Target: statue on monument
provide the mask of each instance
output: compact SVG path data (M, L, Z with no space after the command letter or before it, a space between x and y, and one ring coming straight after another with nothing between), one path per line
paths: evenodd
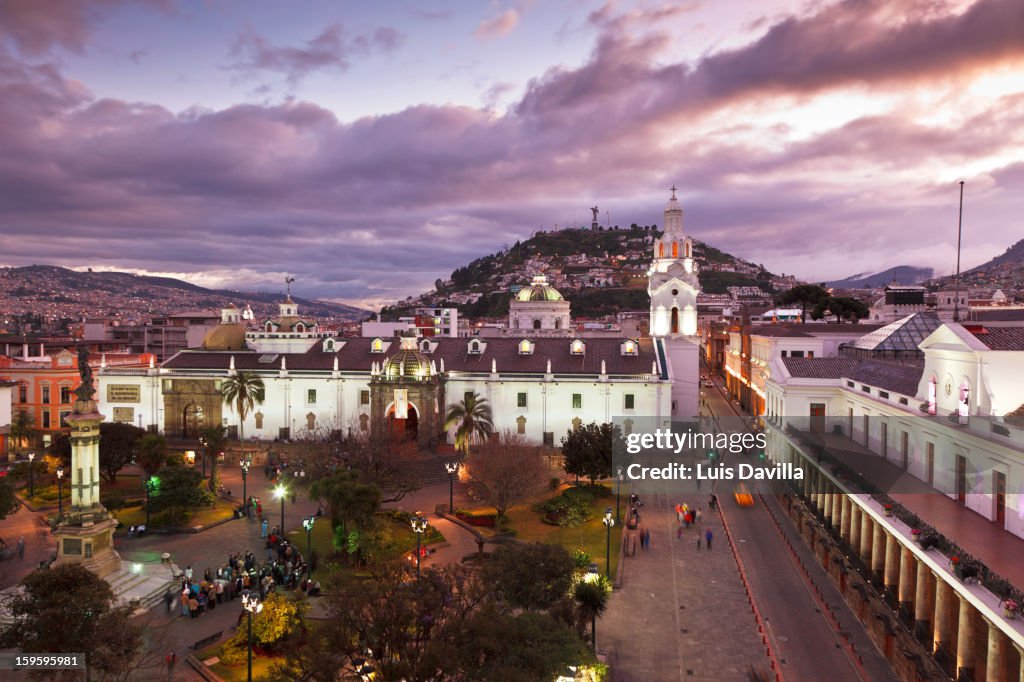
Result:
M81 345L78 349L78 365L81 383L75 393L80 400L84 401L88 401L92 399L95 392L93 381L93 373L88 361L89 354L88 349Z
M596 206L589 208L592 212L593 216L593 221L596 223L598 219L599 210L597 206Z

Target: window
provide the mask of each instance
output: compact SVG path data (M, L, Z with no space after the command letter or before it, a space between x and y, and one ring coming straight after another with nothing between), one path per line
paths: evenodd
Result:
M880 437L881 453L882 457L886 459L888 452L887 423L883 421L881 424L881 433Z
M42 413L42 428L49 429L51 425L51 416L49 410L44 410Z
M847 381L846 383L847 387L853 388L855 384L851 381Z
M307 394L307 404L316 404L317 393L315 389L308 389Z
M785 358L787 355L788 351L784 350L782 350L781 353L781 357Z
M464 392L464 402L468 404L470 402L474 400L475 393L472 391L468 391Z
M804 356L804 351L800 351L792 350L794 351L790 351L790 357L797 358L803 358Z
M905 470L908 466L909 460L909 434L905 431L901 431L901 450L902 466Z
M311 431L315 429L316 423L316 418L315 414L311 412L306 415L306 426L307 430Z
M471 354L481 354L481 345L479 341L474 339L474 340L470 342L468 352Z
M631 394L625 394L625 398L624 407L627 410L631 410L635 409L635 395L630 393Z
M528 355L532 353L532 347L530 341L523 339L519 344L519 355Z
M334 339L327 339L324 343L323 348L325 352L334 352Z
M360 405L370 405L370 390L361 390L360 393Z
M526 418L521 415L516 419L517 427L517 433L521 435L526 433Z
M926 442L926 480L929 485L934 485L934 442Z
M517 407L522 408L527 408L527 392L519 392L517 395Z
M878 393L879 397L884 399L888 399L890 396L888 392L886 391L881 391L881 389Z
M72 402L71 395L71 390L70 386L62 385L60 388L60 404L68 404Z
M384 353L384 344L383 340L379 338L375 338L371 343L371 353Z
M19 402L24 403L28 402L27 393L27 384L19 384Z
M870 387L866 385L861 385L861 391L866 393L870 393L871 391Z
M908 405L908 398L904 397L900 397L898 402L902 405Z
M814 352L812 349L811 351L807 351L807 352L806 356L809 358L813 358L814 356Z
M51 396L50 395L50 387L47 385L42 385L41 388L41 402L44 404L49 404Z
M263 429L264 414L260 410L254 414L255 426L257 430Z
M577 339L571 343L570 351L572 355L580 355L584 354L585 350L585 344L581 340Z
M67 418L71 413L70 411L61 411L59 417L60 415L60 427L63 428L68 427Z
M572 396L572 405L573 409L582 409L582 394L578 393L574 393Z

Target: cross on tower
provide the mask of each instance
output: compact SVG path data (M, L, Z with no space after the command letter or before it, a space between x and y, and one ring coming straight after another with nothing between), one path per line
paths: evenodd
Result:
M674 199L676 198L675 193L677 189L674 184L671 188L672 194L672 198Z

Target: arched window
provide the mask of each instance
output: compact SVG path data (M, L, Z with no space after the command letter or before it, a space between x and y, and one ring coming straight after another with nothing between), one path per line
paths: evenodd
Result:
M521 435L527 433L525 428L526 424L526 420L525 416L520 415L516 420L517 426L517 433Z
M316 417L314 413L308 413L306 416L306 426L307 430L311 431L315 429L316 423Z
M664 257L664 243L659 243L658 254L659 259Z
M303 324L299 323L297 323L295 328L296 332L301 333L305 332L305 328Z
M685 257L687 258L691 258L692 256L692 244L688 239L685 245Z
M324 349L326 352L330 352L334 351L334 341L331 339L329 339L324 342Z
M268 332L272 332L273 330L273 323L268 321L266 324L266 331Z
M554 323L554 327L557 331L561 329L561 318L556 318Z
M970 384L967 378L964 378L961 383L959 390L958 411L961 416L965 416L969 415L970 409Z
M533 322L533 329L537 330L541 329L541 320L539 319L534 319Z
M264 414L260 411L259 411L253 415L255 420L255 426L257 430L261 430L263 428Z
M672 257L677 259L679 254L678 249L678 243L673 241L672 246Z
M679 311L678 307L673 307L671 311L670 329L672 334L679 334Z

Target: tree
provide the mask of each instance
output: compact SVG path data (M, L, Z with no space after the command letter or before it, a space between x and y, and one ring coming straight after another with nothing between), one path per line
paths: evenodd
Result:
M492 411L485 398L480 397L475 391L466 395L463 400L450 406L446 416L445 429L456 426L455 444L457 449L461 450L468 455L471 443L486 440L493 431Z
M66 466L70 465L72 451L69 434L61 433L54 438L47 450L49 454L60 459L62 463Z
M239 412L239 439L244 437L243 430L245 418L253 408L255 404L262 404L265 387L262 378L253 372L237 371L222 382L221 388L223 399L230 409Z
M201 438L204 445L204 451L203 455L210 463L210 473L208 481L208 488L210 492L216 494L217 488L219 481L219 456L224 450L226 443L226 433L223 426L218 425L204 428L201 433Z
M166 466L157 473L158 483L158 493L150 499L150 507L152 512L158 512L172 507L191 508L202 506L208 506L213 500L213 495L202 487L202 476L200 472L191 467L175 466Z
M819 303L829 297L828 292L822 287L818 285L808 284L802 284L794 287L784 292L777 298L776 302L781 305L799 305L801 309L801 322L806 322L806 315L808 307L816 306Z
M568 594L574 575L574 560L562 546L536 542L529 544L515 544L500 546L483 566L482 577L484 583L492 586L496 595L511 608L538 611L547 610Z
M616 443L621 439L621 430L618 426L607 423L601 424L591 423L569 431L562 441L562 451L565 463L564 467L567 473L589 478L592 486L598 478L605 478L612 475L612 458Z
M417 447L415 442L390 434L384 435L376 435L371 432L365 432L345 440L343 457L346 464L354 470L359 470L362 482L375 484L382 493L381 504L400 501L408 494L417 490L421 487L419 479L410 463L417 459Z
M859 300L849 297L830 297L817 304L812 312L812 319L819 320L834 314L837 324L843 320L855 321L867 317L869 313L867 306Z
M379 509L381 497L380 489L374 484L361 481L357 472L343 470L314 482L310 488L310 496L328 505L333 527L341 527L346 534L352 527L363 527L369 525L374 515Z
M611 589L610 583L603 575L592 581L581 581L577 583L573 591L573 599L577 605L579 616L579 625L581 633L584 631L585 625L589 620L591 627L591 644L596 647L596 621L606 610Z
M548 472L545 459L537 447L529 445L520 435L504 432L496 443L490 443L482 449L472 453L466 458L465 469L471 491L496 509L499 526L509 507L524 501L543 487Z
M144 470L147 475L152 476L167 464L166 438L158 434L150 433L141 438L137 446L136 463Z
M100 450L99 454L101 473L108 482L115 482L117 472L133 461L139 441L147 433L142 429L130 424L118 422L105 422L100 424Z
M253 617L252 637L254 645L266 649L271 649L278 645L298 631L308 610L308 602L289 599L276 593L270 593L263 602L263 608L258 616ZM222 659L229 665L240 663L246 659L248 650L248 635L247 628L239 627L236 633L223 647Z
M28 410L20 409L15 413L10 425L9 432L10 442L13 444L14 452L19 454L26 442L31 443L36 433L35 422L32 414Z
M86 654L91 668L114 675L124 667L124 660L134 660L142 645L141 626L131 623L131 606L115 607L113 592L108 583L80 565L66 564L46 570L33 571L21 581L22 590L11 595L5 604L12 621L0 634L0 645L34 653L54 653L81 652ZM69 671L67 675L48 674L49 679L81 679L77 671ZM108 641L108 632L119 632L114 641Z
M0 479L0 520L4 519L7 515L16 511L20 503L15 494L14 490L6 476Z

